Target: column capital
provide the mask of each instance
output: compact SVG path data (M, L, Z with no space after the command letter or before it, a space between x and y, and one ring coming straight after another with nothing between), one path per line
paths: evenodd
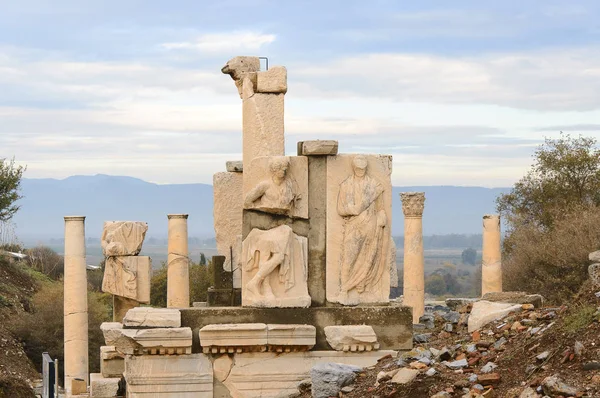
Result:
M168 214L168 219L186 219L188 218L188 214Z
M402 206L403 212L405 217L422 217L423 211L424 211L425 193L423 192L401 192L400 197L402 202Z
M64 216L64 220L67 221L84 221L86 217L87 216Z

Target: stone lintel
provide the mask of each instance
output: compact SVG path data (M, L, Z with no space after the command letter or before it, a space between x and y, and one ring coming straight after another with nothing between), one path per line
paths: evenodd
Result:
M240 160L236 161L227 161L226 164L226 171L229 172L237 172L242 173L243 171L243 162Z
M335 307L320 307L296 308L292 310L285 308L216 307L187 308L181 310L183 326L192 328L194 340L193 345L193 352L201 352L198 336L201 328L207 325L225 323L306 324L316 327L316 350L331 350L325 335L324 327L338 325L370 325L376 334L382 350L404 350L412 348L412 332L413 328L411 308L391 304L379 306Z
M123 319L123 326L126 328L177 328L181 326L181 316L178 309L157 308L145 307L136 307L128 311Z
M330 156L338 154L338 140L311 140L309 141L298 141L297 148L298 156Z

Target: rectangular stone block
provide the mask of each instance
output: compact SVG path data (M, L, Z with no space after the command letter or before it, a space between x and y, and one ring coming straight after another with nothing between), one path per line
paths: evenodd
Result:
M134 256L140 253L148 226L146 222L124 221L105 221L101 242L103 252L105 257L114 256Z
M386 355L397 356L397 351L386 351L355 353L350 353L331 351L309 351L303 352L290 353L283 355L276 353L249 353L235 354L230 371L222 383L227 387L230 396L242 398L290 396L297 392L298 385L302 380L310 379L310 371L316 363L329 362L366 367L377 365L377 360Z
M113 257L107 257L105 261L105 267L103 280L102 291L115 295L131 299L143 303L148 303L150 299L151 261L149 257L145 256L117 256Z
M268 349L271 351L281 352L292 351L307 351L316 345L316 328L311 325L300 325L278 324L269 324L267 327L267 339Z
M240 173L243 172L243 163L240 159L239 161L227 161L226 164L226 171L229 172L236 172Z
M326 244L327 262L327 301L348 305L353 305L369 303L385 303L389 302L390 286L390 258L392 192L391 185L392 157L387 155L357 155L344 154L327 157L327 240Z
M118 396L119 388L120 377L116 378L107 378L102 376L104 375L97 373L91 373L90 376L90 398L113 398Z
M75 378L71 380L71 390L70 390L72 395L78 395L87 394L88 392L87 388L87 384L85 380L77 378Z
M114 346L117 351L123 354L132 355L140 355L145 354L154 355L158 354L162 355L187 354L191 353L192 337L192 333L191 329L186 327L178 328L133 329L105 328L101 327L105 339L106 345Z
M222 172L213 174L213 190L214 204L213 208L214 226L218 253L226 258L222 266L224 271L229 271L236 270L233 276L235 288L241 287L241 275L240 266L241 244L243 209L243 177L242 173L236 172Z
M193 329L194 339L193 352L200 352L201 348L197 338L199 330L206 325L225 323L254 323L277 324L309 324L316 327L316 350L331 350L324 332L324 327L338 325L370 325L376 333L381 350L403 350L412 349L413 335L412 308L391 304L389 305L349 307L316 307L288 309L284 308L210 307L182 309L182 325Z
M116 350L114 346L100 346L101 353L100 360L100 367L102 376L106 378L110 378L121 377L124 371L124 355L120 353Z
M127 356L125 363L125 377L127 385L127 398L213 398L213 373L211 361L203 353L183 356Z
M298 155L307 156L326 156L337 155L338 151L338 141L334 140L314 140L310 141L302 141L298 142Z
M181 315L178 309L143 307L137 307L128 311L123 320L123 326L126 328L179 328L181 325Z
M285 67L281 66L275 66L266 71L260 71L256 73L256 93L287 93L287 71Z
M267 325L262 323L249 323L235 324L210 324L199 329L199 338L200 344L204 353L215 353L259 351L265 351L267 343Z

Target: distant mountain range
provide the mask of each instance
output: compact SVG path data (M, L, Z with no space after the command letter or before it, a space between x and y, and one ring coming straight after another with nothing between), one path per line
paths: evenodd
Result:
M62 180L52 179L23 179L21 209L14 218L20 240L37 240L42 242L63 236L63 215L86 215L86 237L99 238L102 231L102 225L105 220L136 220L149 222L148 237L167 237L167 213L189 213L189 236L208 239L214 235L212 186L207 184L155 184L131 177L100 175L88 176L73 176ZM403 235L403 216L399 193L407 191L425 191L426 199L423 221L424 235L449 234L481 234L482 215L495 211L495 198L510 188L495 188L444 186L412 186L408 187L393 187L393 214L392 235Z

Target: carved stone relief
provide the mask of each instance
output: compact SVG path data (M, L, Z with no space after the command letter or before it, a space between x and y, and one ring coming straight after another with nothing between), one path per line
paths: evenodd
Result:
M102 291L118 296L129 298L141 302L149 302L149 291L151 267L150 258L146 256L116 256L105 258L105 267L102 287Z
M242 305L253 307L310 307L311 300L308 294L307 281L307 239L293 233L292 229L285 224L265 231L254 228L243 241L242 254Z
M137 255L140 253L145 236L149 226L145 222L123 221L105 221L101 242L102 247L105 256L128 256Z
M327 173L328 190L327 199L327 301L350 305L363 303L388 302L390 290L391 188L391 156L375 155L336 155L328 158Z

